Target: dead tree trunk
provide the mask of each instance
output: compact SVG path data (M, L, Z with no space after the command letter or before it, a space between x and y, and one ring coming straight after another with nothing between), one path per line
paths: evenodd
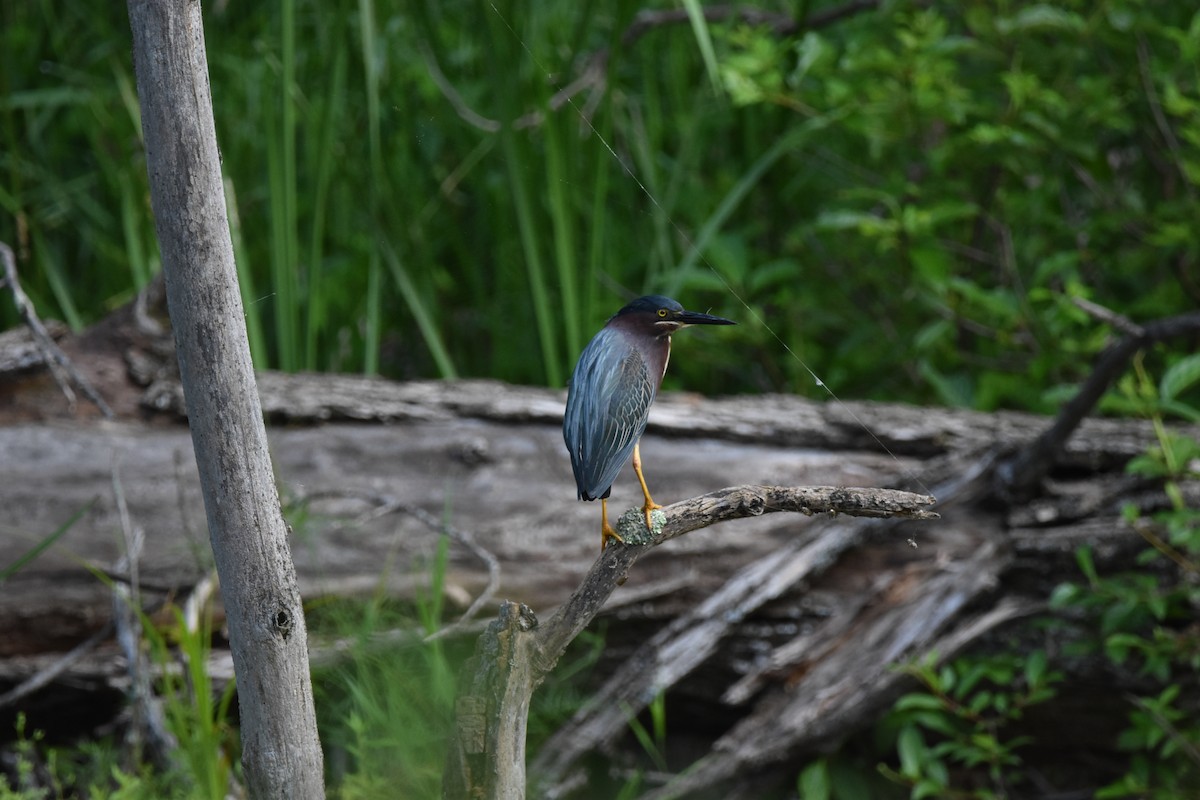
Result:
M324 796L322 755L317 735L302 605L270 460L239 293L224 198L210 94L200 4L189 0L128 0L153 210L166 278L169 305L210 535L227 615L239 693L245 777L251 798L320 798Z

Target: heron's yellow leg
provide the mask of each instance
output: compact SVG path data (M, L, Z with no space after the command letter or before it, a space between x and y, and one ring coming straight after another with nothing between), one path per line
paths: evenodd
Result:
M653 530L651 518L651 512L655 509L663 508L660 504L655 503L649 491L643 474L640 453L640 440L634 447L632 464L644 495L645 502L643 506L643 511L647 529Z
M610 539L623 543L623 540L613 527L609 524L607 514L607 500L602 498L601 500L602 516L602 552L605 550Z

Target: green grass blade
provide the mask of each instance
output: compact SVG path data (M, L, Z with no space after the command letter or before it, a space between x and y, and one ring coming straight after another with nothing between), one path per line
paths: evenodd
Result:
M292 288L291 304L285 309L288 339L283 349L287 356L287 370L299 370L301 363L299 325L302 286L306 285L301 272L303 268L299 256L299 233L296 141L297 137L296 100L296 0L283 0L281 7L282 13L282 152L284 217L286 226L285 255Z
M374 179L369 182L370 216L373 228L379 225L382 205L381 192L386 173L382 152L380 84L377 35L373 0L359 0L358 8L368 119L369 162ZM368 289L366 297L366 325L363 369L368 374L378 373L380 359L382 306L382 276L379 250L386 245L385 235L377 229L374 234L374 247L368 263ZM409 287L416 294L410 280L406 282Z
M526 170L518 168L522 163L512 132L504 132L502 145L508 167L509 180L512 191L529 286L533 301L546 378L549 385L557 387L563 385L563 374L554 327L554 317L550 302L550 290L546 283L536 229L535 216L525 179Z
M702 4L697 0L681 0L686 11L713 90L719 94L721 90L720 76L709 28L705 18Z
M347 91L348 49L344 36L336 36L338 46L334 54L330 85L326 96L315 155L316 181L312 207L311 235L308 262L307 315L305 323L305 369L317 370L320 339L329 315L328 303L323 288L326 225L331 182L335 165L334 148L337 123L342 119Z
M134 287L139 289L147 284L151 277L149 273L147 256L142 244L139 225L142 216L138 207L138 192L129 172L119 172L116 177L118 182L121 225L124 239L127 260Z
M581 317L584 323L594 321L602 314L597 308L596 278L603 271L610 252L608 241L610 214L608 210L608 202L612 169L614 161L604 147L593 149L595 163L591 179L591 207L587 229L589 237L587 272L582 282ZM579 351L573 350L572 356Z
M300 287L297 209L296 145L295 72L295 0L284 0L281 6L281 63L278 96L267 103L267 129L273 132L266 140L272 240L271 266L276 345L278 367L286 371L296 371L301 365L298 330Z
M674 262L674 242L671 209L659 187L659 169L656 157L657 150L652 141L653 136L636 110L631 108L630 135L633 156L637 163L637 178L649 196L643 203L651 218L654 235L652 247L647 248L646 261L643 267L645 276L639 289L657 285L659 272Z
M565 333L565 345L568 353L575 354L582 349L583 326L579 306L579 292L580 268L571 211L572 204L567 191L570 185L567 169L567 157L572 143L566 140L572 135L566 131L574 121L571 117L559 118L548 121L545 134L547 196L554 243L561 300L562 326Z
M252 360L256 367L262 369L266 368L268 357L262 317L263 304L255 291L253 273L249 266L250 261L244 242L235 186L231 178L226 175L223 179L227 216L229 223L235 262Z
M775 142L775 144L760 156L732 187L702 226L688 251L672 277L668 291L673 294L678 292L689 272L695 268L709 242L721 229L739 205L775 162L805 142L813 135L822 130L842 115L841 111L813 118L794 128Z
M295 305L294 266L287 261L287 213L283 198L286 191L283 164L284 157L281 137L277 129L278 115L269 101L265 110L267 129L276 132L267 138L266 146L271 244L269 255L271 295L273 313L275 348L275 364L259 366L274 366L288 371L294 362L294 332L289 324L290 311Z
M75 331L83 330L85 324L76 307L70 287L70 281L64 273L64 268L60 261L58 248L52 247L39 232L35 230L32 234L36 259L67 324Z
M499 134L505 168L512 197L526 273L529 291L533 302L534 314L542 356L545 379L550 386L562 386L564 381L564 368L560 358L550 291L545 275L532 196L537 192L531 185L542 168L535 158L526 158L517 140L517 132L506 122ZM502 105L504 120L511 121L522 113L513 75L503 70L492 70L492 91ZM505 48L514 48L513 34L504 20L512 18L505 10L503 18L500 12L486 14L494 41L502 44ZM503 61L503 53L496 54Z
M78 520L95 506L97 499L93 499L77 511L63 524L9 564L0 568L0 585L36 559L71 529Z
M365 311L363 372L368 375L377 375L379 371L382 336L382 273L378 249L384 242L380 239L368 262L367 287L365 298Z
M421 301L418 293L408 273L395 250L385 241L381 241L384 256L393 278L421 333L442 378L447 379L457 378L457 372L432 318Z

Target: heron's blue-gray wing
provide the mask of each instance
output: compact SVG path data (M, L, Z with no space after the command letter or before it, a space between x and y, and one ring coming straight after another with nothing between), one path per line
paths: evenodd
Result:
M657 381L650 374L646 361L638 349L627 347L620 334L605 328L595 336L581 355L572 377L564 423L564 437L570 454L580 499L591 500L608 496L613 483L645 429L649 410L657 392Z

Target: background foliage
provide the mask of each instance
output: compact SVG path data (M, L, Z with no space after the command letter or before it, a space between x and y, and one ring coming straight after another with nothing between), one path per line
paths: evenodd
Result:
M795 0L764 5L754 23L713 13L695 25L671 3L435 0L213 3L205 7L210 78L252 347L259 367L376 372L402 378L468 375L561 386L586 338L626 299L652 290L741 321L736 329L688 332L668 382L707 392L783 391L825 397L813 373L840 396L1052 411L1112 334L1072 302L1086 298L1139 321L1191 310L1199 304L1200 10L1173 0L882 2ZM0 3L0 239L15 246L25 287L42 312L82 329L128 299L158 271L126 16L73 0ZM854 761L845 751L798 768L797 789L804 797L1001 796L1031 779L1021 715L1052 701L1062 686L1059 665L1014 644L1013 652L969 655L946 666L912 665L918 690L898 703ZM1100 576L1081 553L1079 578L1052 598L1080 648L1147 676L1117 744L1129 754L1103 795L1171 797L1197 789L1194 693L1172 688L1196 673L1197 517L1175 494L1170 511L1142 524L1160 539L1130 574ZM436 647L384 654L365 645L391 609L382 599L322 621L363 646L350 662L317 674L332 784L346 797L375 796L401 763L413 795L432 794L439 778L427 731L443 733L452 698L453 656ZM1146 354L1106 401L1106 410L1152 418L1162 446L1130 469L1172 486L1195 477L1196 443L1170 438L1166 422L1200 417L1196 360L1165 348ZM192 779L147 775L85 755L86 776L63 757L63 785L121 784L120 797L189 796ZM542 737L579 699L566 685L543 693ZM656 716L633 732L654 762L667 726ZM196 750L219 755L228 733L218 712ZM432 630L439 614L426 598L414 626ZM35 765L38 748L22 733L21 764ZM0 330L15 324L9 304L0 302Z
M1068 301L1083 296L1140 320L1192 308L1200 298L1195 222L1200 161L1200 14L1188 4L1162 1L891 3L840 17L823 17L836 3L781 2L766 10L768 23L814 18L817 28L756 26L734 19L651 25L625 36L642 4L515 2L317 3L286 0L277 4L214 3L205 13L216 118L255 355L260 367L379 372L399 377L473 375L561 386L586 338L630 296L656 290L742 321L737 330L698 334L672 369L675 381L710 392L780 390L822 396L805 364L840 395L1047 410L1082 373L1109 333ZM82 327L126 299L158 269L125 18L75 1L6 4L0 15L0 238L17 246L27 287L45 313ZM600 81L551 109L552 97L607 48Z

